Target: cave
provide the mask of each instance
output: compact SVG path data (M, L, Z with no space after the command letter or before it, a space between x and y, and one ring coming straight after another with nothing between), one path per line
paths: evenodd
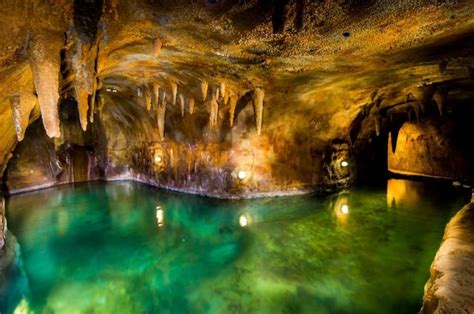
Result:
M0 10L0 313L474 313L474 146L470 138L474 133L474 7L469 0L428 0L398 1L376 0L23 0L2 0Z

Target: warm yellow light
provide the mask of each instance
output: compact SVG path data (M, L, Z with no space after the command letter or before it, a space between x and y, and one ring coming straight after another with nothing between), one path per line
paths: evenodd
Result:
M159 163L162 162L162 157L159 155L155 155L154 158L155 163Z
M237 175L240 180L242 180L246 178L247 176L247 172L242 170L240 170Z
M156 209L156 217L158 226L161 227L164 225L164 212L161 206L157 206Z
M340 209L341 213L345 215L347 215L349 212L349 206L347 204L343 204Z
M247 226L248 222L248 220L246 216L245 215L241 215L239 218L239 223L241 227L243 227Z
M344 161L341 162L341 167L345 167L344 168L349 166L349 163L348 162L344 160Z

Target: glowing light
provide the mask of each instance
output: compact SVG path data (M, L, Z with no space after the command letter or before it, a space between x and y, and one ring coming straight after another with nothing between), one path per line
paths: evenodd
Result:
M154 158L155 163L159 163L162 162L163 159L162 158L160 155L155 155Z
M345 215L347 215L349 212L349 206L347 204L343 204L340 209L341 213Z
M156 216L158 227L162 227L164 224L164 210L160 207L162 206L157 206L156 209Z
M241 227L243 227L247 226L248 222L248 220L246 216L245 215L241 215L239 218L239 223Z
M240 180L242 180L246 178L247 176L247 172L242 170L240 170L237 175Z
M341 167L345 167L344 168L349 166L349 163L348 162L344 160L344 161L341 162Z

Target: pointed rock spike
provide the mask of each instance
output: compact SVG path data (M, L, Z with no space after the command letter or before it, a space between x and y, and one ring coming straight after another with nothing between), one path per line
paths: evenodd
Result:
M201 84L200 89L201 87L201 95L203 103L207 98L208 90L208 83L206 81L202 81Z
M232 127L234 123L234 119L235 111L238 99L238 96L234 94L233 93L230 97L229 102L230 102L229 106L230 120L230 126Z
M256 88L254 92L253 102L254 106L254 110L256 123L257 134L260 135L261 133L262 126L263 120L263 115L264 95L264 90L260 88Z

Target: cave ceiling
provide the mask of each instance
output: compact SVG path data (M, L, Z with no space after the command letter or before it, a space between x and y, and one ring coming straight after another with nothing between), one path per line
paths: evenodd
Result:
M218 125L218 111L230 111L230 126L243 103L253 102L255 109L255 137L283 130L288 134L306 132L323 141L338 139L353 143L359 138L376 135L398 117L418 119L428 111L427 106L436 106L441 114L459 98L474 97L474 8L471 1L392 1L384 0L362 1L353 0L289 1L206 1L110 0L98 1L76 0L2 0L0 7L0 165L4 167L16 144L23 139L27 126L40 117L48 137L59 139L62 135L59 104L70 98L76 100L66 104L76 106L82 130L87 130L94 121L95 113L108 108L120 115L114 107L126 104L146 108L158 121L157 141L165 139L164 125L160 125L159 115L192 113L209 116L210 127ZM451 102L446 101L449 92Z

